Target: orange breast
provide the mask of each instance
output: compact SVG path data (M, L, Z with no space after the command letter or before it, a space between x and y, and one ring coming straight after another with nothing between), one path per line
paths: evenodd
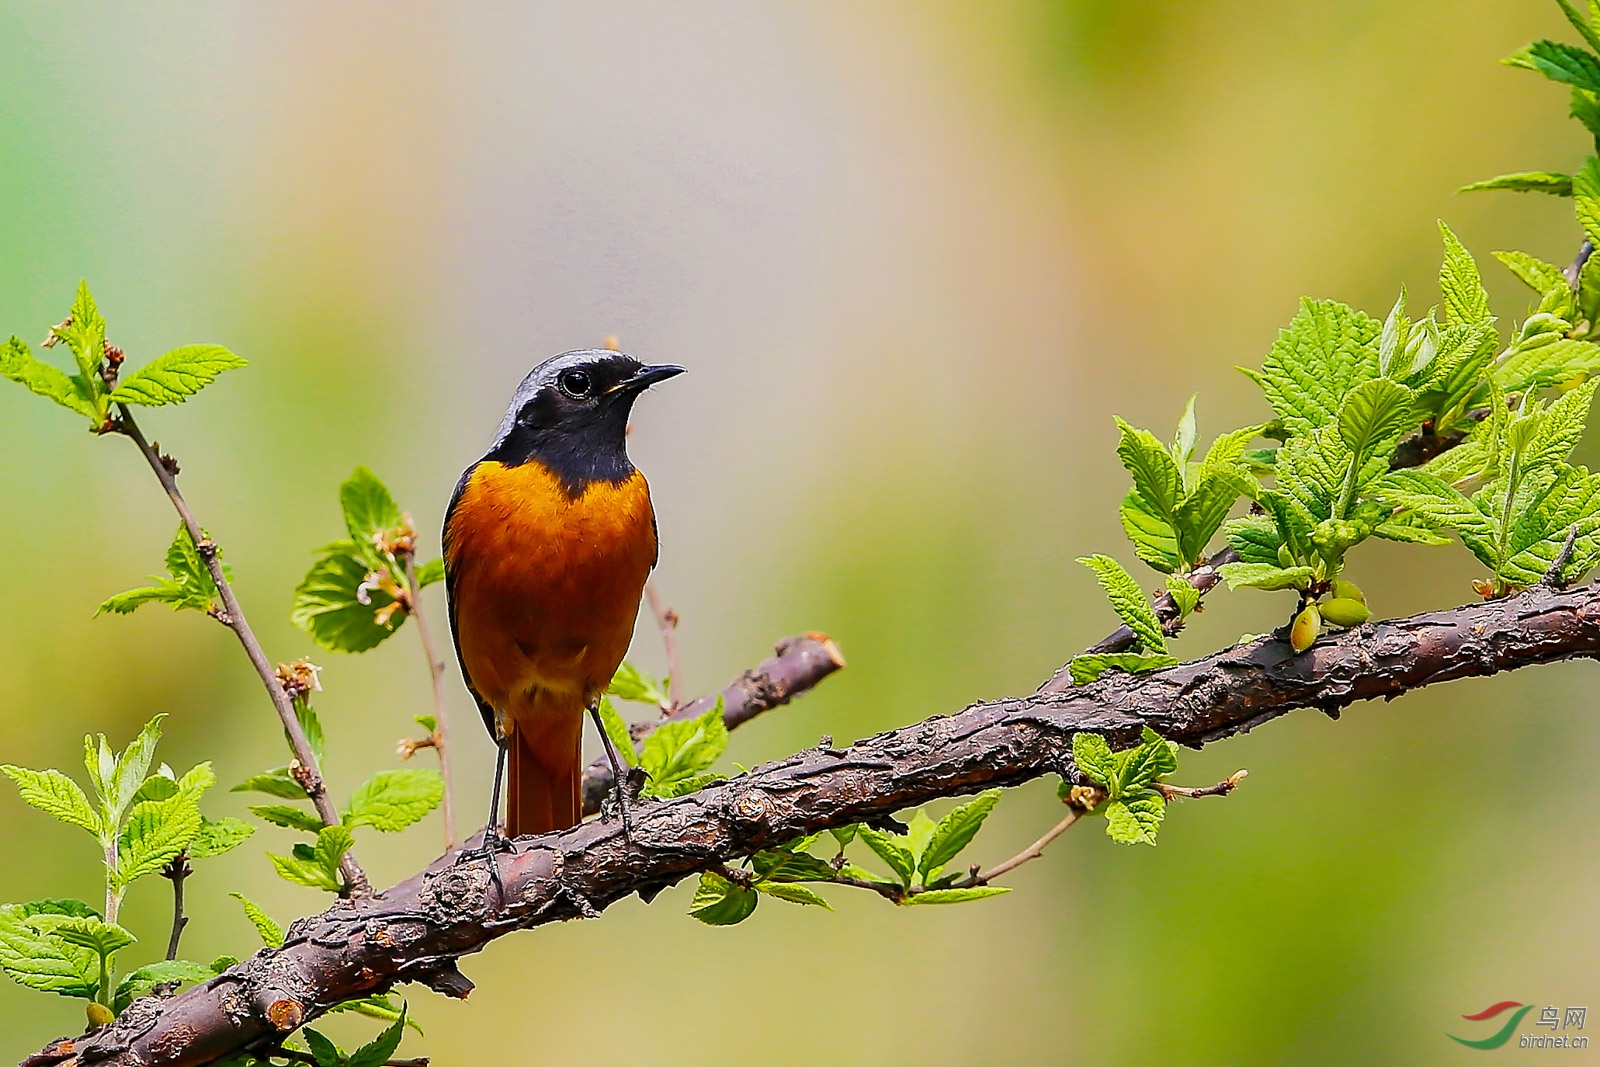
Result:
M501 716L521 721L582 710L604 690L627 650L645 581L656 557L656 539L647 483L638 471L620 483L595 482L573 499L540 463L532 461L513 467L485 461L474 469L449 518L446 564L450 571L454 614L462 660L473 687Z

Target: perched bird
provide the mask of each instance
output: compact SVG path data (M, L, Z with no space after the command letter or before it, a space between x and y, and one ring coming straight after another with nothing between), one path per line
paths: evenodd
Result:
M647 483L625 454L627 423L634 402L646 388L683 372L678 366L647 366L618 351L582 350L557 355L534 368L517 388L491 447L462 474L448 507L442 536L452 635L466 683L500 749L487 837L495 837L501 767L509 761L506 827L511 837L564 829L581 820L581 737L585 710L598 719L598 703L630 643L645 581L658 556L656 525Z

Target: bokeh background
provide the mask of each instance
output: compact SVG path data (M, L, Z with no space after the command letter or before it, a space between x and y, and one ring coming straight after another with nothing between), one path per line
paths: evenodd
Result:
M787 633L820 628L836 636L851 666L811 696L737 734L729 758L746 764L1032 687L1114 621L1076 556L1100 549L1134 562L1114 515L1126 481L1113 456L1113 411L1164 436L1196 391L1203 437L1261 417L1265 406L1234 365L1257 363L1302 294L1338 297L1381 315L1402 283L1428 305L1441 216L1481 255L1502 322L1526 313L1525 296L1486 253L1513 246L1564 263L1579 237L1566 205L1548 199L1451 191L1503 170L1576 167L1585 147L1558 88L1494 61L1530 38L1566 31L1555 7L1533 0L1016 1L979 4L0 4L0 328L36 343L86 276L133 363L184 342L220 341L253 361L186 407L149 413L145 427L181 459L189 498L225 548L253 623L276 659L313 651L286 615L313 548L340 534L335 486L361 462L385 477L425 531L435 531L456 475L486 444L517 379L541 357L616 335L630 352L693 369L639 406L631 449L655 487L664 543L658 585L679 612L689 690L717 687ZM709 929L684 916L690 886L580 922L502 940L464 966L479 988L465 1005L410 991L434 1063L577 1063L602 1055L662 1066L749 1058L768 1063L1444 1063L1476 1057L1443 1034L1495 1000L1599 1007L1594 666L1575 664L1441 687L1332 721L1307 711L1185 759L1181 778L1203 785L1244 766L1252 777L1231 799L1182 805L1154 849L1114 846L1090 823L1015 875L1013 895L960 908L904 911L840 890L833 913L769 903L738 929ZM179 768L212 758L224 786L282 758L276 721L229 633L192 614L90 619L99 600L156 570L175 520L135 451L10 385L0 391L0 760L76 769L86 730L124 741L153 713L170 715L163 756ZM331 781L339 793L385 765L428 701L423 662L410 630L365 658L323 654ZM255 937L226 890L245 890L284 922L325 899L273 878L262 849L287 850L292 835L271 827L192 878L188 957L249 952ZM93 844L23 805L0 788L0 899L98 895ZM1383 614L1464 602L1474 567L1465 551L1369 546L1351 565ZM0 984L0 1061L82 1026L81 1004ZM1193 656L1282 621L1281 596L1219 595L1179 647ZM1008 793L974 852L1003 859L1058 818L1050 782ZM360 853L378 882L404 877L438 850L437 817L397 839L364 834ZM453 683L464 819L480 809L492 751ZM167 885L152 878L134 889L124 918L145 940L124 962L154 958L166 938ZM242 814L247 797L216 791L210 813ZM634 656L652 669L663 659L647 625ZM373 1024L341 1019L329 1031L356 1042Z

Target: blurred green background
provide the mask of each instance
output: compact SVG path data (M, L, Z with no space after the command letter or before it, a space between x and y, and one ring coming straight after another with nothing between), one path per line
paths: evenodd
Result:
M1480 255L1503 323L1526 312L1523 295L1486 252L1514 246L1565 263L1579 235L1565 204L1509 194L1452 195L1460 184L1512 169L1573 169L1585 153L1559 89L1494 61L1536 35L1569 36L1554 6L1535 0L1020 1L979 4L0 4L0 329L37 342L86 275L133 363L184 342L219 341L253 361L186 407L150 413L145 428L181 459L188 495L236 569L243 603L275 659L313 650L287 620L290 593L316 547L340 533L335 488L357 463L371 464L429 532L521 374L544 356L616 334L635 355L693 369L639 407L631 450L655 486L663 543L658 585L679 612L689 689L717 687L784 635L813 627L835 635L851 665L812 696L736 735L729 759L749 763L1031 688L1114 621L1076 555L1101 549L1134 562L1114 515L1126 481L1113 456L1112 411L1164 435L1196 391L1204 440L1266 410L1235 364L1256 364L1302 294L1341 298L1381 316L1403 282L1421 307L1433 300L1440 216ZM1442 687L1333 721L1308 711L1185 759L1181 778L1202 785L1244 766L1252 777L1231 799L1183 804L1155 849L1114 846L1091 823L1014 876L1015 894L961 908L903 911L841 891L833 914L770 903L743 927L713 930L685 917L689 886L584 921L505 939L463 966L479 987L466 1005L409 990L435 1064L574 1062L607 1050L632 1062L1235 1064L1449 1063L1480 1055L1444 1038L1463 1015L1500 1000L1600 1007L1593 668L1579 663ZM0 760L74 770L88 729L124 742L149 715L166 711L170 763L214 759L224 786L281 758L276 721L229 633L191 614L89 619L97 602L157 569L175 520L134 450L11 386L0 390L0 544L9 563L0 629ZM411 630L366 657L321 655L335 791L386 765L429 696ZM323 906L323 896L276 880L261 853L292 839L272 827L193 877L188 957L249 952L255 936L225 891L245 890L282 921ZM93 844L23 805L0 789L0 900L98 894ZM1470 600L1465 550L1371 545L1352 564L1382 615ZM81 1004L0 984L0 1061L82 1026ZM1194 656L1282 620L1280 595L1219 595L1178 648ZM1003 859L1059 817L1050 783L1005 797L974 854ZM361 856L381 884L416 870L441 844L436 817L398 839L363 834ZM464 819L482 807L492 750L453 682ZM166 937L167 885L151 878L133 891L124 918L145 940L124 962L154 958ZM635 658L660 668L654 632L641 628ZM246 799L217 792L210 813L242 814ZM328 1029L351 1040L373 1024L341 1019Z

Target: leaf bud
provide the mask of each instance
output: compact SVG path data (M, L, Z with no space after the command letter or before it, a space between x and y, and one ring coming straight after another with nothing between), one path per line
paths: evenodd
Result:
M1367 621L1371 616L1370 610L1364 602L1352 598L1336 597L1321 604L1319 609L1322 617L1328 621L1342 627L1356 626Z
M114 1021L115 1017L111 1009L105 1005L95 1002L89 1002L86 1006L86 1014L88 1023L91 1028L96 1028L108 1026Z
M1311 602L1297 615L1291 628L1290 643L1295 653L1300 653L1310 648L1320 633L1321 617L1317 604Z
M1361 589L1354 583L1344 579L1335 579L1332 583L1331 591L1334 598L1340 598L1354 600L1366 604L1366 599Z

